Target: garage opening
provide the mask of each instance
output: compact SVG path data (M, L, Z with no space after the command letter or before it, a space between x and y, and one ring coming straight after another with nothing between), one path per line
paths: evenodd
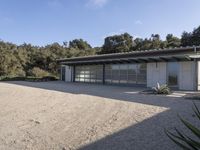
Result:
M95 83L103 83L103 65L83 65L81 66L75 66L75 82L80 82Z
M111 64L105 65L105 83L110 84L120 84L137 85L146 85L147 81L147 70L146 63L142 63L140 64Z
M75 66L75 82L79 82L96 83L115 84L137 85L146 85L147 83L146 63L143 63L139 64L105 64L105 71L103 65L87 65Z

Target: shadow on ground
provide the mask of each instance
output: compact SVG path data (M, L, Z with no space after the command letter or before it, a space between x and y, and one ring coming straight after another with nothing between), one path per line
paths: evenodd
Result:
M191 121L197 125L196 118L192 117L193 116L192 107L192 101L182 98L161 96L152 95L138 94L140 91L144 90L143 88L108 86L90 84L74 83L67 83L58 81L60 82L33 83L29 82L5 82L11 84L15 84L23 86L38 88L74 94L82 94L96 96L115 100L132 102L137 103L162 107L168 108L166 110L154 116L143 121L128 127L122 130L104 137L104 138L94 141L88 141L89 144L83 146L78 149L83 150L165 150L180 149L168 139L164 133L164 128L171 130L174 126L184 129L183 125L180 122L177 118L177 113L178 113L185 118ZM200 104L196 101L197 105Z
M171 129L173 125L175 127L176 123L177 120L174 120L173 112L167 111L165 111L155 116L145 120L139 123L122 130L108 136L104 138L89 144L82 147L78 150L165 150L180 149L177 147L167 138L164 132L164 128ZM171 122L166 123L165 120L170 120ZM171 126L166 126L166 124L171 124Z
M165 107L176 107L175 103L176 104L183 100L185 101L187 100L183 98L171 97L167 97L164 95L162 95L140 94L141 91L146 90L146 88L138 87L117 86L107 85L98 84L78 83L74 83L68 82L70 83L60 81L44 82L36 82L16 81L9 81L4 83L13 84L36 88L61 92L75 94L82 94L86 95L95 96L106 98L123 101L133 102L151 105Z

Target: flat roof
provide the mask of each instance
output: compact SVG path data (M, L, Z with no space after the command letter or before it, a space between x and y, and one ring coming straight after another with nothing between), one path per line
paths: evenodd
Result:
M185 47L166 49L158 49L148 50L134 51L122 53L116 53L97 55L87 56L79 57L67 58L59 59L56 61L62 64L74 65L83 64L93 64L112 63L120 63L143 62L172 61L178 61L185 60L190 61L196 57L193 56L199 56L200 52L200 46L195 46L191 47Z

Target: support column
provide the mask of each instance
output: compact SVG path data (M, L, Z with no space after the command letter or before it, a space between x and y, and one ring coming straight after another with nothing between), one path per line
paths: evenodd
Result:
M62 82L62 65L60 65L60 79Z
M105 64L103 64L103 84L105 84Z
M200 62L198 58L196 61L196 90L199 91L200 89Z
M73 72L72 70L72 82L75 82L75 73L76 75L75 70L75 65L72 66L73 70L72 68Z
M198 71L199 73L198 68L198 64L197 59L194 59L194 87L195 85L194 90L198 91L198 84L199 86L198 79Z

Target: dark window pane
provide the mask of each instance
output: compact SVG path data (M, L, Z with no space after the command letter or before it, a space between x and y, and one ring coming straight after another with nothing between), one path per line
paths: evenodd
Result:
M168 70L167 68L168 72L168 85L171 86L178 86L178 71L179 73L178 69L179 71L179 66L178 62L169 62L168 65Z
M136 74L137 69L137 65L135 64L130 64L128 68L128 74Z
M137 77L137 83L140 84L146 84L146 75L141 75Z
M119 80L117 80L113 79L112 82L113 83L119 83Z
M120 75L120 83L127 83L127 75Z
M128 75L128 83L136 83L136 75Z

